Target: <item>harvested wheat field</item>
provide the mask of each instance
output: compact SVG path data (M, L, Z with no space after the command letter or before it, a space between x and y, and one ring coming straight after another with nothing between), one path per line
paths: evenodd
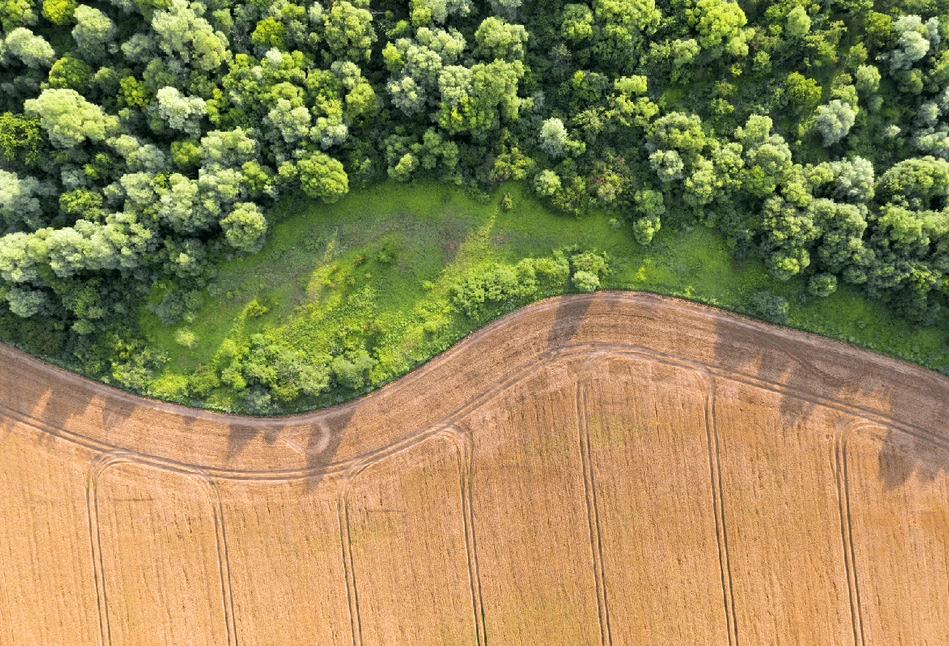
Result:
M57 646L206 645L383 645L502 644L945 645L949 636L949 380L904 363L677 300L641 294L602 293L547 300L498 321L399 382L352 404L299 417L257 420L198 411L141 399L82 379L0 346L0 644Z

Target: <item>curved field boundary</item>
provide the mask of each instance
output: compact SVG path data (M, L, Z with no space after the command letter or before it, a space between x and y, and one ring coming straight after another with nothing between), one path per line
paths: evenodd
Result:
M200 471L217 478L304 478L348 469L352 463L392 451L450 425L508 385L553 362L582 354L618 352L636 354L726 377L848 411L943 445L949 445L949 380L929 370L820 337L774 326L674 298L625 292L603 292L593 295L558 297L527 307L490 324L418 370L372 394L342 406L284 418L252 418L198 410L139 397L75 375L0 344L0 413L49 433L102 452L121 451L165 467Z

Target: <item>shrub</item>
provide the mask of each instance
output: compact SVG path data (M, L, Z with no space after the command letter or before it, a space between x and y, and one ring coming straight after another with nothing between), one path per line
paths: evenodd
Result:
M575 273L580 272L587 272L593 275L599 279L608 273L608 262L606 256L592 252L575 253L571 256L570 263L572 269Z
M272 411L273 407L271 395L262 386L254 386L244 394L242 401L245 411L251 414L260 415L264 415Z
M189 349L194 348L197 343L197 338L193 331L183 328L175 332L175 341L180 345Z
M572 280L574 287L581 292L592 292L599 288L600 284L600 281L597 275L589 271L584 270L580 270L573 275Z
M753 293L748 299L746 311L749 315L778 324L788 324L789 304L787 300L767 290L761 290Z
M825 273L820 273L812 276L809 281L808 286L808 292L812 295L818 297L825 297L830 295L836 291L837 287L837 278L833 274Z
M367 383L370 370L376 365L377 361L371 357L365 349L361 349L349 358L342 356L338 356L331 362L330 367L337 384L342 387L356 390L364 388Z
M266 314L269 310L269 308L254 299L246 306L244 312L248 318L258 318Z

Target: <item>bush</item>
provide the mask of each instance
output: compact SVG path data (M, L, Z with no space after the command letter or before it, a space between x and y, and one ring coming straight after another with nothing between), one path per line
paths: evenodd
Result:
M787 300L767 290L763 290L752 293L748 299L746 309L746 313L755 317L778 324L787 324L789 321L789 304Z
M331 370L337 384L342 387L354 390L363 389L368 381L369 372L378 362L370 356L366 350L362 349L349 357L341 356L334 358L330 365Z
M191 319L195 313L203 306L204 298L201 290L188 290L170 289L165 294L158 305L149 308L161 321L165 325L173 325L184 319Z
M192 331L185 328L182 328L175 333L175 341L180 345L189 349L194 348L197 343L197 337Z
M266 314L269 310L269 308L254 299L246 306L244 312L248 318L258 318Z
M822 273L811 276L808 285L808 292L812 295L818 297L827 297L836 291L837 287L837 278L832 274L826 273Z
M514 206L513 198L510 193L505 193L500 202L500 207L503 211L507 212L512 210Z
M598 254L594 252L583 252L571 255L570 263L571 267L575 274L579 272L586 272L592 274L598 279L604 276L608 273L608 261L605 255Z
M487 303L501 303L535 295L539 286L536 278L537 270L532 259L526 259L514 267L507 265L497 265L464 277L452 286L452 303L470 317L476 317Z
M580 270L575 273L572 279L573 285L578 291L585 292L592 292L599 288L600 284L600 281L596 274L584 270Z
M242 401L244 409L247 413L257 415L266 415L272 411L273 407L271 395L262 386L255 386L247 391L243 396Z

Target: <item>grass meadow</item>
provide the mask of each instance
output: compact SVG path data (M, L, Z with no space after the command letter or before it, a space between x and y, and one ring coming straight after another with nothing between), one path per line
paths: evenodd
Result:
M246 342L254 333L289 343L313 357L325 357L365 347L376 360L367 390L396 378L438 354L481 325L526 303L506 302L486 310L477 318L469 318L451 306L451 287L461 277L499 263L513 264L526 257L544 257L571 246L608 253L610 272L601 283L603 289L638 290L676 296L744 313L751 294L765 289L789 301L788 325L941 370L949 368L949 332L936 326L922 327L892 315L885 306L846 286L827 298L809 297L804 279L776 282L756 259L735 263L723 239L714 230L701 226L666 224L648 248L636 243L627 225L619 225L606 214L593 212L576 217L554 213L533 197L525 185L509 183L490 196L473 197L464 190L436 183L386 183L350 194L333 206L312 202L299 195L286 197L269 214L273 222L266 246L258 254L223 262L202 296L204 304L184 321L168 327L144 307L139 321L148 342L170 357L148 388L155 396L186 402L181 390L189 375L206 366L219 365L228 347ZM235 391L224 386L215 389L203 404L226 410L237 409ZM363 393L334 390L319 399L300 402L304 408L333 404ZM173 284L156 284L149 301L156 304ZM498 205L505 192L513 198L513 208L505 211ZM571 291L568 282L540 297ZM180 344L183 329L192 343Z

